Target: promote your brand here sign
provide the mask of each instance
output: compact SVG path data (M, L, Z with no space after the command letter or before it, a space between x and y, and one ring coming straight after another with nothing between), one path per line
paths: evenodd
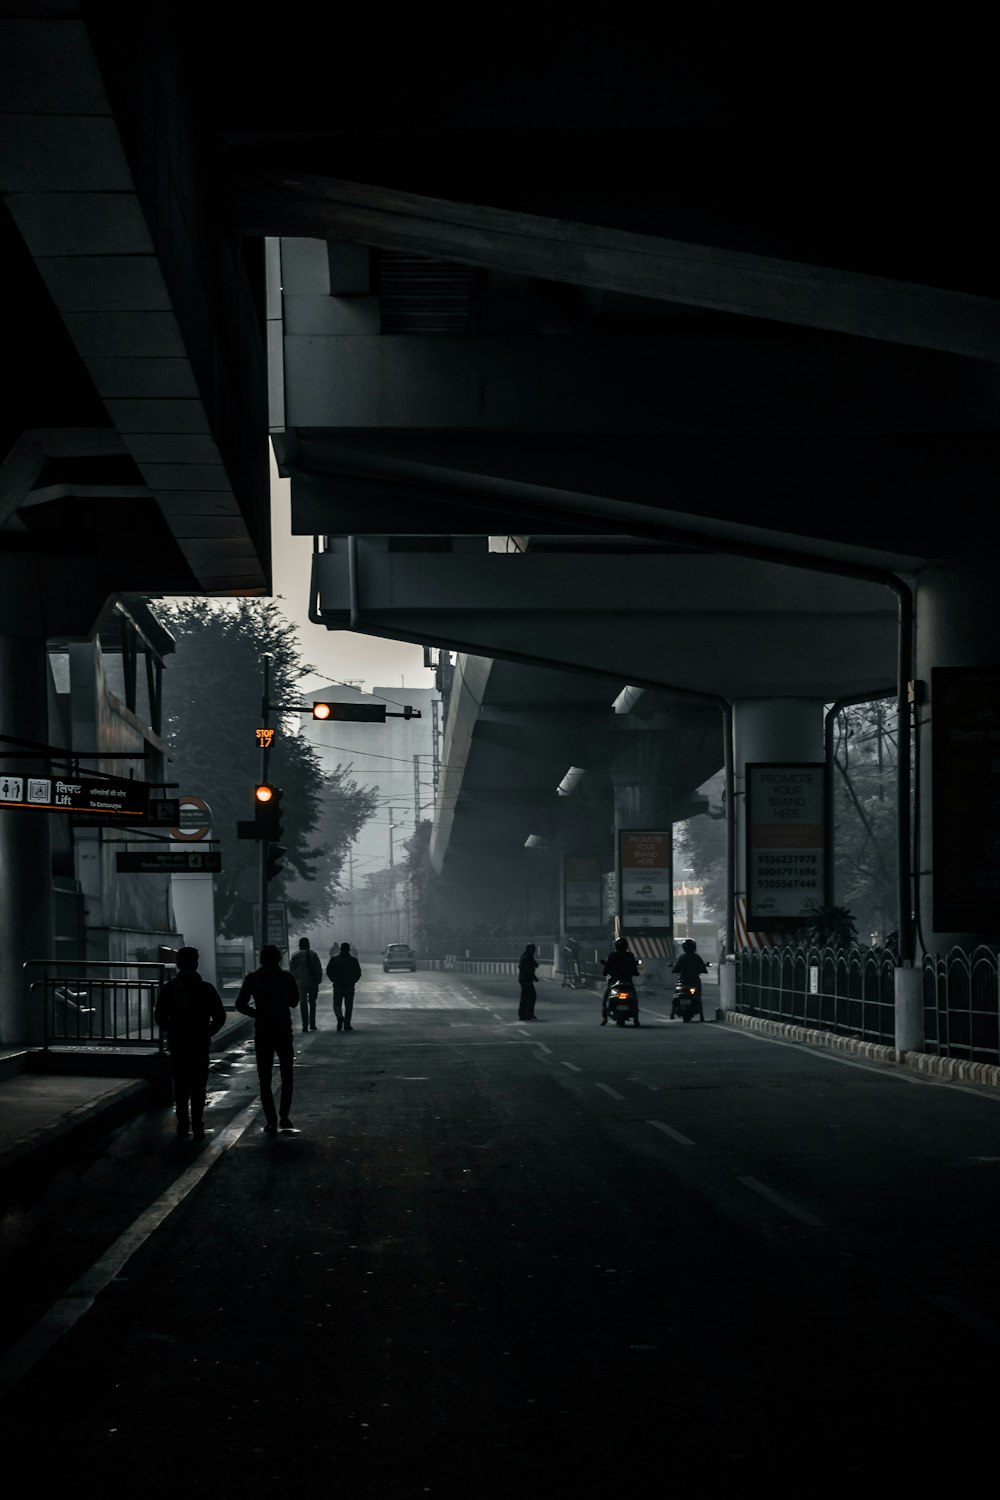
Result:
M751 927L766 928L780 922L799 919L824 902L825 798L825 766L821 763L746 765L747 888L748 922Z
M672 882L672 830L643 831L623 829L620 833L619 857L622 926L629 930L642 929L662 933L671 931L673 911Z

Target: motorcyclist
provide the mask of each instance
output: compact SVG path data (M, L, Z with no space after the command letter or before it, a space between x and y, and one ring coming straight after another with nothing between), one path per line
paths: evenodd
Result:
M681 995L675 995L671 1016L673 1018L681 1014L682 1008L689 1008L692 1014L697 1013L703 1022L701 975L708 972L708 967L698 953L696 943L690 938L682 943L682 953L671 971L679 975L679 982L685 993Z
M603 962L603 973L608 979L602 1003L602 1026L607 1024L608 1016L608 1003L611 986L616 982L629 984L636 999L635 1025L639 1026L637 994L633 980L639 971L639 962L629 949L627 938L619 938L615 944L614 949Z

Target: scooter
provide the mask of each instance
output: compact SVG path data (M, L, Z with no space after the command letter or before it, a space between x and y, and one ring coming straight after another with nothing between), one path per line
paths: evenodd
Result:
M614 1021L617 1026L622 1027L630 1020L639 1027L637 994L633 984L626 980L611 980L604 997L604 1017Z
M700 987L678 981L675 987L671 1018L680 1018L685 1022L691 1022L696 1015L703 1024L704 1018Z

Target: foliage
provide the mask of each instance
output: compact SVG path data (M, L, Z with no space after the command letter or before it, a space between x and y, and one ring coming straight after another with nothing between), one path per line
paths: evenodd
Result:
M852 913L848 908L838 905L827 905L810 909L808 919L799 931L798 938L802 944L819 947L829 946L841 948L849 948L856 940L856 924Z
M293 629L274 602L247 598L229 606L195 598L159 610L178 642L164 678L165 734L171 753L170 770L182 793L204 797L213 811L213 836L221 841L223 873L216 878L216 911L219 930L229 938L252 931L251 901L256 900L255 875L259 867L259 844L236 838L236 822L253 818L253 786L260 781L260 755L254 732L260 721L264 655L271 653L269 699L274 703L293 703L299 696L298 682L313 669L301 661ZM358 786L344 766L327 778L312 745L279 716L267 777L284 790L282 844L287 848L284 871L269 886L275 900L286 900L291 918L324 917L335 904L339 874L348 849L375 808L375 792Z
M897 925L896 861L897 769L896 708L894 700L879 700L843 709L837 716L834 743L834 793L835 895L855 912L866 944Z

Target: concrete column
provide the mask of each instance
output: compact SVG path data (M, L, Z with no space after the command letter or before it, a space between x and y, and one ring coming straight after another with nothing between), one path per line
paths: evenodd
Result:
M1000 613L997 609L995 570L957 565L930 568L918 575L915 602L915 674L925 697L918 707L916 728L918 848L916 866L917 943L927 952L942 952L955 945L970 949L984 942L996 942L1000 933L1000 915L994 907L992 923L987 926L971 922L965 930L936 930L934 923L934 865L933 826L935 789L943 796L943 768L934 769L932 738L934 668L981 668L1000 675ZM1000 773L985 771L989 782L976 797L976 810L970 815L984 839L1000 840ZM996 704L989 724L981 715L981 725L986 732L1000 728ZM1000 769L1000 743L993 763Z
M745 897L747 840L745 812L746 764L774 762L822 762L824 758L824 704L813 699L740 699L733 706L734 762L734 786L737 815L736 866L733 875L736 899Z
M0 1045L9 1046L42 1040L40 1004L30 1002L21 966L28 959L52 957L52 883L50 833L50 814L0 809ZM0 733L49 744L47 704L49 667L44 637L0 636ZM25 760L17 769L44 775L43 762ZM0 768L19 763L0 761Z
M615 729L611 744L610 772L614 795L614 847L616 861L620 831L631 829L673 829L673 796L669 776L671 757L670 743L662 728L627 724ZM644 986L665 988L669 985L670 960L645 959L643 966Z

